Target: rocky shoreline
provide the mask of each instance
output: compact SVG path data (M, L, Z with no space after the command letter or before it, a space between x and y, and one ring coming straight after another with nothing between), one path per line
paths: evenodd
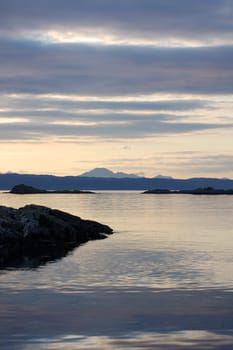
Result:
M75 216L59 210L32 204L18 209L2 206L0 206L0 267L6 266L13 261L22 261L33 259L44 259L46 256L50 261L50 257L64 255L69 251L81 244L90 240L103 239L114 232L110 227L91 220L84 220L79 217Z

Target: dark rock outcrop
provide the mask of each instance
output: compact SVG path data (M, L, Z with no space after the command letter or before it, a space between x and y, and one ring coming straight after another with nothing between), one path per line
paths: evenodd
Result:
M62 211L32 204L19 209L15 209L3 206L0 206L0 267L6 266L11 261L19 259L23 257L28 259L32 258L48 257L59 254L64 255L70 250L82 243L92 240L105 238L113 232L110 227L91 220L84 220L79 217L66 213Z
M194 195L233 195L233 190L229 189L229 190L220 189L216 189L211 187L206 187L202 188L198 188L191 191L183 191L183 193L190 193Z
M10 193L17 194L29 194L42 193L46 193L47 191L42 189L34 188L34 187L22 184L21 184L14 186L10 191Z
M158 189L148 190L142 193L145 194L183 194L202 195L233 195L233 189L226 190L222 189L215 189L211 187L205 187L203 188L198 188L191 190L176 190L174 191L166 189Z
M91 191L77 190L53 190L47 191L49 190L40 189L30 186L23 184L18 184L20 185L15 185L10 191L10 193L15 194L56 194L61 194L65 193L72 194L93 193L95 193Z
M145 194L169 194L173 193L173 192L167 189L155 189L151 190L148 190L142 193Z

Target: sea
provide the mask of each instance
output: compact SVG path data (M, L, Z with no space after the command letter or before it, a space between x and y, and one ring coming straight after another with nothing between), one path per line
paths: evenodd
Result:
M0 270L0 350L73 350L77 349L94 350L126 350L130 349L163 350L228 350L233 349L233 196L222 195L144 194L138 191L99 191L94 194L49 194L17 195L0 192L0 205L18 208L31 203L59 209L86 219L95 220L112 227L114 234L103 240L90 241L72 250L65 256L31 262L26 260L23 266L12 265Z

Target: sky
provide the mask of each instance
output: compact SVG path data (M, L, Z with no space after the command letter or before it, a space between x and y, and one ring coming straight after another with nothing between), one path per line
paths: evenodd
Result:
M0 173L8 172L65 175L78 175L96 167L105 167L115 171L120 171L152 177L161 174L178 178L199 177L233 177L233 0L42 0L38 1L24 0L0 0Z

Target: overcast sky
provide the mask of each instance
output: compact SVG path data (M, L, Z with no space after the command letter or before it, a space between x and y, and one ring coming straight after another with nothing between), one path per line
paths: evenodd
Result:
M95 167L106 167L114 171L142 174L149 177L161 174L181 178L201 176L233 178L233 0L42 0L38 1L24 0L0 0L0 148L1 172L37 173L63 175L78 175Z

